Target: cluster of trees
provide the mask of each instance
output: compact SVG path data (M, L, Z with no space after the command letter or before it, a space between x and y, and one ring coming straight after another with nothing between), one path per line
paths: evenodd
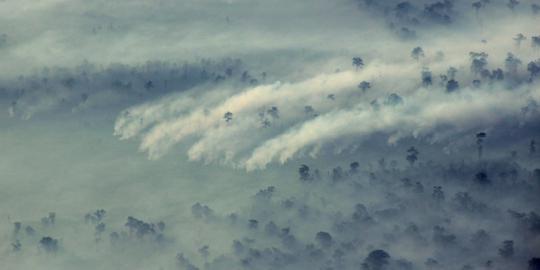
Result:
M73 69L61 68L45 68L38 72L25 76L20 76L16 79L8 79L0 80L0 98L4 100L10 100L10 113L15 116L28 117L36 111L73 110L83 107L116 108L131 105L135 102L160 96L168 93L184 91L201 84L213 84L227 81L239 84L256 84L267 77L265 73L255 76L243 67L243 63L237 59L224 59L219 61L203 60L193 63L148 62L142 65L134 66L115 64L105 67L99 67L87 62Z
M233 242L230 254L216 255L213 260L208 260L208 252L199 252L201 257L188 258L183 252L178 255L177 262L181 269L223 269L227 268L258 269L462 269L537 269L540 254L536 253L540 230L539 200L535 193L540 192L540 169L527 169L511 159L486 159L483 155L484 142L488 137L484 131L473 135L477 148L470 156L479 156L478 161L468 162L434 163L415 146L406 149L403 160L408 166L400 167L393 160L388 167L384 157L378 161L378 167L363 165L353 160L345 170L340 166L331 168L324 174L321 169L302 164L297 170L301 191L290 197L283 196L279 184L263 188L254 195L254 202L249 211L224 215L217 213L205 205L198 203L192 207L193 214L203 222L232 227L242 232ZM538 160L532 139L527 157ZM406 252L403 246L415 249L417 253ZM204 260L204 267L197 264ZM460 224L468 224L465 230ZM204 251L212 248L206 245ZM288 185L283 191L292 188Z
M399 0L391 1L357 0L363 9L367 8L371 11L380 13L385 19L391 30L395 32L398 37L405 39L415 39L417 36L417 30L429 26L448 26L459 20L464 20L472 12L476 19L491 6L502 6L500 2L485 0L481 0L475 1L469 4L453 0L413 1L403 1ZM508 0L504 5L508 10L510 14L515 13L522 5L526 11L523 15L528 13L534 15L540 14L540 4L536 3L525 4L521 4L520 0Z
M497 82L504 82L507 88L513 88L520 84L531 82L540 75L540 59L530 60L525 68L529 75L528 77L521 76L520 71L523 62L513 54L509 52L505 60L505 64L504 68L496 68L492 70L488 70L488 54L484 52L470 52L469 56L471 60L470 69L470 73L474 79L467 85L471 85L475 88L481 87L483 82L487 81L490 84ZM440 85L445 88L447 92L454 92L460 88L460 84L456 77L457 69L451 66L446 73L439 76L440 80ZM434 81L432 73L428 67L423 67L421 73L421 84L425 87L432 86ZM425 56L422 47L415 47L410 54L413 59L418 60ZM522 39L525 36L521 35Z
M471 134L471 144L478 146L471 151L472 161L439 163L429 160L430 154L419 145L404 148L400 162L383 158L376 161L377 166L353 161L343 167L313 168L306 164L299 166L296 181L264 187L253 195L250 208L231 213L219 213L200 201L190 206L194 221L214 226L231 238L231 249L223 251L209 242L191 251L180 252L170 261L182 269L361 269L369 270L412 269L539 269L538 240L540 236L540 201L537 195L540 190L540 168L526 168L514 159L490 159L491 148L484 149L489 138L486 132ZM120 230L111 230L107 224L109 213L101 208L83 215L84 222L93 228L97 243L104 246L109 242L113 252L119 247L124 250L135 244L145 245L153 242L163 250L176 249L172 239L164 236L166 227L163 221L153 223L129 216ZM67 249L60 234L54 237L48 235L60 222L52 211L38 222L39 230L15 221L10 247L14 253L37 247L45 254L57 254ZM531 139L526 157L529 161L538 160L535 141ZM110 242L100 241L109 232Z
M120 244L129 242L146 240L161 244L165 243L168 239L164 236L165 224L162 220L156 223L151 223L129 216L125 225L128 230L111 231L109 235L111 244ZM38 233L31 225L27 225L23 230L23 223L18 221L13 223L14 228L11 245L13 252L18 252L23 251L23 244L33 246L37 243L38 247L47 253L57 253L60 249L60 240L56 238L47 235L36 238ZM95 241L100 243L103 234L108 230L104 220L107 212L101 208L97 210L84 215L84 220L86 224L95 226ZM49 213L49 215L41 219L41 224L39 231L44 233L54 230L56 213Z
M13 230L11 246L14 252L20 252L23 248L23 240L29 240L33 242L36 241L37 234L36 229L30 225L25 226L19 221L13 222ZM44 236L40 238L38 243L40 248L48 253L53 253L59 250L59 240L49 236ZM40 230L45 231L50 228L55 226L56 220L56 215L53 211L41 219L41 224ZM24 226L24 232L23 231L23 226Z

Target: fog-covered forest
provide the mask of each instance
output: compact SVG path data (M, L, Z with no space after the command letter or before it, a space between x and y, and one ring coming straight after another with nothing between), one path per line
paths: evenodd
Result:
M150 269L225 270L242 269L477 270L540 270L540 0L384 0L144 0L124 1L40 0L0 0L0 269Z

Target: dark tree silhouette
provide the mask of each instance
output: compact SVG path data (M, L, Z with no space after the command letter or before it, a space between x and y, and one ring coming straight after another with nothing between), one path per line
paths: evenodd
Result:
M395 93L391 93L393 94L388 95L384 101L384 104L388 106L395 106L403 104L403 102L404 102L402 97Z
M369 89L371 88L371 84L370 83L366 81L362 81L358 86L358 88L362 90L364 92L365 92Z
M90 223L96 224L102 221L104 218L106 214L106 211L102 209L99 209L92 213L87 213L84 218L85 220L85 222Z
M520 2L517 0L509 0L507 4L507 8L508 7L513 11L514 11L516 6L518 6Z
M226 122L229 123L231 120L232 122L233 117L233 113L229 112L226 112L223 117Z
M459 85L458 81L452 79L448 81L446 85L446 91L450 93L451 92L453 92L459 89Z
M309 181L313 179L310 173L310 169L307 165L303 164L304 165L301 165L298 171L300 176L300 180L305 181Z
M15 252L20 251L22 247L22 245L19 240L15 240L15 242L11 243L12 249Z
M426 68L423 68L421 75L422 85L426 87L429 86L431 86L433 83L432 74L430 70Z
M506 259L513 257L514 253L514 242L511 240L505 240L504 242L503 240L502 246L498 251L500 256Z
M352 64L356 69L357 70L363 67L364 65L363 59L359 57L353 57L352 60Z
M514 75L517 73L519 67L522 63L520 59L516 58L512 53L508 53L507 56L507 58L505 60L505 68L508 73Z
M484 132L480 132L476 134L476 140L478 155L478 159L481 160L483 155L483 147L484 139L486 138L487 134Z
M416 60L418 61L421 58L425 57L425 55L423 49L420 47L416 47L412 50L411 55L411 57Z
M267 110L267 112L272 118L277 119L279 118L279 111L277 107L273 106L271 108Z
M332 247L331 246L333 242L332 236L327 232L324 232L322 231L317 233L315 238L321 247L326 248Z
M469 55L471 59L471 66L470 68L472 73L477 75L482 73L487 65L487 62L488 54L483 52L470 52Z
M382 250L378 249L380 250L375 250L369 253L369 255L364 259L364 263L362 265L362 269L365 270L381 270L385 268L389 263L390 256L386 251Z
M179 253L176 257L177 264L187 270L198 270L200 269L193 264L185 257L183 253Z
M198 202L193 205L192 204L191 210L192 214L197 218L210 218L212 217L214 213L213 210L206 205L201 204L201 203Z
M39 243L44 250L48 252L56 252L58 249L58 240L50 237L48 236L46 236L41 239Z
M531 6L532 13L535 15L536 15L540 14L540 4L533 3Z
M27 235L32 236L35 234L35 230L32 228L34 227L32 227L28 225L28 226L25 227L25 231Z
M483 171L479 171L475 176L475 182L481 185L487 185L491 184L491 180L489 179L487 174Z
M516 37L513 38L517 46L520 47L521 43L525 40L527 39L522 33L518 33L516 36Z
M13 223L14 227L14 234L18 234L21 229L22 225L22 223L20 222L15 222Z
M445 246L449 245L454 244L456 240L456 236L455 235L448 232L447 232L446 228L445 228L441 226L435 226L433 229L433 242L434 242L439 245Z
M540 270L540 258L536 257L532 257L528 262L528 270Z
M206 260L207 260L207 259L210 254L209 250L209 246L208 245L204 245L206 246L201 247L198 251L201 256Z
M531 39L532 47L540 47L540 36L532 36Z
M473 2L471 6L473 7L477 16L478 16L480 10L483 6L483 5L482 1L475 1L477 2Z
M414 164L418 159L418 157L419 151L413 146L407 150L407 154L406 159L410 164L411 167L415 165Z
M434 22L442 24L451 24L452 20L451 16L453 12L453 1L447 0L441 0L443 1L438 1L431 4L425 5L423 15L428 19Z
M356 162L352 162L350 165L349 173L351 174L355 174L358 173L359 169L359 163L355 161Z
M540 59L537 59L537 60L529 62L527 66L527 70L530 74L530 77L532 81L537 75L540 75Z
M442 191L442 186L434 186L433 188L432 197L435 201L440 202L444 201L445 199L445 195L443 189Z
M454 67L449 67L447 71L447 75L449 79L455 79L456 74L458 70Z

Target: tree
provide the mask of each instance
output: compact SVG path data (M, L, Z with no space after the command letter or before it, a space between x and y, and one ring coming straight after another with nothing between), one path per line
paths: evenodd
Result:
M477 2L473 2L472 5L472 6L475 10L476 15L478 15L480 10L483 6L483 3L480 1L475 1Z
M442 191L442 186L434 186L433 188L432 197L435 201L440 202L444 201L445 199L445 195L443 189Z
M310 173L310 169L307 165L303 164L302 164L299 169L300 180L304 181L308 181L313 179Z
M87 213L84 218L86 223L91 223L96 224L102 221L106 214L106 211L102 209L99 209L92 213Z
M18 234L22 226L22 223L20 222L14 222L14 234Z
M279 229L277 225L272 221L271 221L266 224L264 229L267 234L270 235L276 235L279 231Z
M353 57L352 60L352 64L356 69L357 71L360 67L361 69L364 65L363 59L359 57Z
M333 242L332 236L327 232L325 232L321 231L316 234L316 240L319 244L320 246L324 248L330 248Z
M176 257L177 264L187 270L199 270L199 268L194 265L185 257L183 253L179 253Z
M312 106L308 105L304 107L304 113L309 117L314 117L318 116L318 112L317 114L315 110Z
M436 244L443 245L449 245L455 243L456 239L456 237L454 234L447 232L446 228L442 226L435 226L433 229L433 240Z
M446 85L446 91L449 92L453 92L459 89L459 85L458 81L452 79L448 81Z
M229 112L227 112L223 115L225 116L223 117L228 124L231 120L232 122L233 117L233 113Z
M514 253L514 242L511 240L505 240L504 242L503 240L502 246L498 251L500 256L506 259L513 257Z
M531 7L531 9L534 15L536 15L540 13L540 5L538 4L532 4Z
M362 81L358 86L358 88L362 90L364 92L365 92L369 89L371 88L371 84L370 83L366 81Z
M529 62L527 66L527 70L530 74L530 78L531 80L538 75L540 75L540 59L537 59L537 60Z
M489 179L487 174L483 171L479 171L475 176L475 182L481 185L487 185L491 184L491 180Z
M404 102L402 97L395 93L391 93L393 94L388 95L384 101L384 104L388 106L395 106L403 104L403 102Z
M356 162L352 162L350 165L349 173L351 174L355 174L358 173L359 169L359 163L355 161Z
M267 110L267 112L272 118L277 119L279 118L279 111L277 107L273 106L271 108Z
M471 60L471 65L470 69L473 74L481 74L483 70L485 70L487 63L488 54L483 52L471 52L469 53Z
M27 235L32 236L35 234L35 230L29 225L25 227L25 231Z
M388 261L391 257L386 251L382 250L378 249L380 250L375 250L370 252L368 256L364 259L364 263L362 264L362 268L365 270L381 270L385 268L385 266L389 264L389 261Z
M540 270L540 258L536 257L532 257L528 262L528 270Z
M41 220L42 225L45 226L50 226L54 225L55 221L56 214L53 212L51 212L47 217L43 217Z
M522 63L520 59L516 58L512 53L508 53L506 58L505 61L505 67L507 72L512 75L516 75L519 67Z
M532 47L540 47L540 36L533 36L531 37Z
M154 85L152 81L150 80L148 81L144 84L144 88L148 91L150 91L153 87L154 89Z
M209 246L207 245L203 245L205 246L201 247L198 251L201 256L206 260L207 260L207 259L210 254L209 250Z
M451 15L454 13L453 8L453 2L449 0L445 0L443 1L438 1L428 5L425 5L423 13L426 18L434 22L442 24L450 24L452 21Z
M476 134L476 141L478 153L478 159L480 160L482 159L483 151L483 144L485 137L486 139L487 134L484 132L480 132Z
M407 154L406 159L410 164L412 166L414 166L414 163L417 161L419 152L414 146L412 146L407 150Z
M517 0L509 0L507 4L508 7L513 11L514 11L515 7L519 5L520 2Z
M251 229L257 229L258 227L258 222L259 224L258 220L254 219L250 219L249 221L248 219L248 227Z
M341 166L336 166L338 167L333 168L331 173L331 177L334 182L338 182L339 180L343 179L344 174L342 169Z
M22 246L22 245L19 240L15 240L15 242L11 243L12 249L15 252L20 251Z
M432 78L432 74L430 70L424 67L421 73L422 84L424 87L431 86L433 82Z
M522 41L526 40L526 38L522 33L518 33L516 36L516 37L513 38L516 43L516 44L519 48L520 46L522 42Z
M411 55L411 57L416 60L418 61L421 58L425 57L425 55L423 49L420 47L416 47L412 50Z
M447 75L449 79L455 79L456 74L458 70L454 67L449 67L447 71Z
M46 236L41 239L39 243L43 247L45 251L50 252L56 252L58 249L58 240L50 237L48 236Z
M191 210L193 215L197 218L210 218L212 217L214 213L213 210L206 205L201 204L201 203L198 202L193 205L192 206Z
M492 71L491 72L490 79L500 81L504 80L504 74L502 70L503 69L498 68Z

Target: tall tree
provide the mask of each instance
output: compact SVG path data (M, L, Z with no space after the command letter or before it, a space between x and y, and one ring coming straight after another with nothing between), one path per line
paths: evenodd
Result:
M414 166L414 163L417 161L419 152L414 146L412 146L407 150L407 154L406 159L410 164L412 166Z
M360 57L353 57L352 60L352 65L355 66L356 70L358 70L358 69L363 67L364 65L363 59Z
M486 139L487 134L484 132L480 132L476 134L476 141L478 153L478 159L480 160L482 159L483 151L483 144L485 137Z

